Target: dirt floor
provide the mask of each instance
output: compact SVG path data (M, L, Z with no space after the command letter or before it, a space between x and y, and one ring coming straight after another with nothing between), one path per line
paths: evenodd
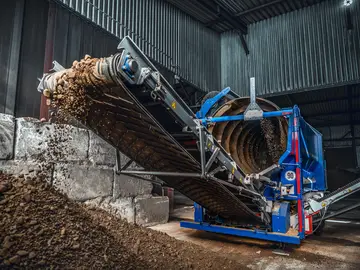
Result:
M45 184L43 180L30 178L14 178L0 173L0 269L270 269L360 269L360 224L328 223L322 236L309 238L303 242L301 246L289 246L285 249L287 256L272 253L278 247L268 242L227 236L179 228L179 219L192 219L193 209L190 207L175 211L174 218L170 223L156 226L150 229L137 226L118 219L100 210L92 209L71 201Z
M0 269L242 269L247 268L242 261L219 256L216 252L210 251L194 244L177 240L164 233L130 224L111 216L103 211L87 208L83 205L72 202L51 188L41 180L21 177L15 178L0 173Z
M279 255L273 252L279 251L277 246L272 243L264 241L223 235L189 229L180 228L179 220L192 220L193 216L193 207L187 207L175 210L172 215L172 221L169 223L155 226L151 229L164 232L171 236L184 241L194 243L225 258L235 260L243 264L250 269L269 269L267 270L284 269L360 269L360 222L350 223L327 222L322 236L312 236L303 241L300 246L296 246L290 245L285 247L285 255Z

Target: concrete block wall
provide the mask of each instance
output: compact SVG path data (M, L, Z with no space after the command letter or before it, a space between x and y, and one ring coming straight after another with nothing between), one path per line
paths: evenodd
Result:
M4 114L0 114L0 159L11 159L13 156L13 145L15 128L14 121L14 117L9 115Z
M151 183L128 176L116 174L114 168L116 161L116 153L115 149L92 132L87 130L68 125L63 125L44 123L32 118L16 118L0 113L0 171L16 175L33 176L40 176L46 181L64 193L71 199L88 204L93 207L99 207L119 217L140 225L149 226L167 222L169 214L169 201L167 197L151 195L153 187ZM121 160L128 160L127 156L122 156Z

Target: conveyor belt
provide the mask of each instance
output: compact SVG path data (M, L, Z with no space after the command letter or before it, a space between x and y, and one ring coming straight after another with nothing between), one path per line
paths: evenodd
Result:
M258 213L262 211L265 223L269 223L269 217L264 211L262 198L255 188L244 186L241 179L243 175L241 168L236 166L225 150L215 141L213 146L220 149L217 159L217 165L226 170L224 180L231 174L237 177L232 184L222 182L210 177L204 178L200 177L202 170L198 159L200 151L192 150L190 154L170 133L187 135L182 129L190 125L192 134L198 136L196 123L192 112L166 81L164 87L158 89L161 80L152 64L129 39L123 39L126 48L131 50L131 55L136 58L140 67L136 74L136 83L128 78L128 74L123 73L122 67L126 58L120 43L120 53L104 59L92 59L89 55L79 62L74 61L72 68L44 76L38 88L44 95L53 100L60 110L74 116L88 128L93 131L124 154L148 171L179 173L190 173L192 177L186 176L159 176L167 185L176 189L206 209L211 216L218 215L223 218L235 221L245 226L249 224L253 225L264 224ZM140 68L152 70L151 76L140 79ZM178 105L171 110L169 102L173 102ZM247 194L239 194L239 190L245 190ZM152 95L156 91L156 95L165 95L164 98ZM211 142L207 142L207 146L211 146Z
M350 188L355 185L355 184L360 183L360 178L357 179L340 188L330 193L323 197L316 200L316 201L320 202L325 200L339 193L340 192L341 192Z
M66 110L71 107L70 113L82 122L85 126L93 131L124 154L148 171L189 173L201 175L201 167L196 157L197 153L190 154L169 132L181 132L184 126L179 124L178 119L166 107L159 103L145 108L147 100L153 100L150 96L151 89L147 84L126 86L119 75L113 75L116 77L103 77L95 63L106 63L99 59L91 59L87 57L81 61L74 63L72 68L44 77L42 91L49 88L60 109ZM212 215L216 215L236 221L244 225L250 224L254 225L263 223L257 214L258 210L250 197L239 196L238 190L224 185L220 182L212 180L208 180L198 177L161 176L160 179L164 181L167 185L176 189L205 208ZM161 119L162 125L156 119ZM81 98L76 97L80 93ZM114 58L119 59L116 54Z
M91 89L87 91L89 100L92 100L87 118L83 123L101 137L117 148L123 153L147 170L155 171L172 172L201 173L200 165L154 118L137 100L135 96L143 92L139 89L133 88L132 92L122 83L117 86ZM257 223L259 220L245 204L229 190L226 187L215 181L209 181L199 178L168 177L159 177L170 186L176 189L211 212L226 218L241 220L246 223Z

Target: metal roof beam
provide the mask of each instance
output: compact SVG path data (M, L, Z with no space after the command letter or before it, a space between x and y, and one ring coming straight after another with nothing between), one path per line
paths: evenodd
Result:
M222 7L217 4L214 0L198 0L204 7L213 13L218 14L219 18L229 23L229 24L236 29L240 30L242 34L247 34L247 25L241 20L233 15ZM217 12L216 7L220 8Z
M238 34L243 48L246 55L249 55L250 52L246 41L244 35L244 34L239 31L238 30Z
M326 139L322 140L325 142L336 141L351 141L354 139L352 138L337 138L333 139ZM355 141L356 140L360 139L360 137L354 137Z
M215 19L210 21L205 24L206 27L210 27L216 24L217 23L221 22L223 20L219 17Z
M287 99L286 95L287 96L291 97L291 100L294 102L292 103L300 106L303 105L308 105L321 103L325 103L335 101L343 101L348 99L345 92L343 97L328 98L317 100L313 100L301 102L296 102L296 94L299 94L297 93L294 94L280 95L273 97L276 98L282 97ZM353 98L360 98L360 94L356 94L351 97Z
M328 112L321 113L311 114L302 114L304 118L305 117L312 117L325 116L329 116L340 115L344 114L347 115L355 113L360 113L360 109L358 110L350 110L335 112L326 113Z
M324 121L324 122L319 124L313 123L309 120L306 119L306 121L312 125L313 127L317 128L333 126L339 126L350 125L350 121ZM359 125L360 123L360 121L358 121L354 122L355 125Z
M323 103L331 102L336 101L340 101L347 100L347 97L343 97L339 98L331 98L319 100L315 100L302 102L296 102L296 104L300 106L301 105L309 105Z
M285 0L277 0L264 4L260 5L250 9L245 10L241 12L234 14L234 16L241 16L257 11L261 9L263 9L267 7L284 1Z

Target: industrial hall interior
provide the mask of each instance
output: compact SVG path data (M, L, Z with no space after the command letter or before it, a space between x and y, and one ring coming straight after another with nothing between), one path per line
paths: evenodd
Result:
M313 269L360 269L360 0L2 0L0 13L0 269L250 269L254 270Z

